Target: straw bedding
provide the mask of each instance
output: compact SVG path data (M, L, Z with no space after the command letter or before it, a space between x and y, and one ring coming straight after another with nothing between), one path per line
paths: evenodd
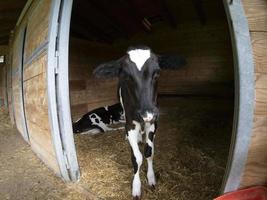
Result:
M153 191L148 187L146 179L146 161L143 162L141 173L142 187L142 199L153 200L157 199L164 200L208 200L218 195L225 169L229 149L232 125L233 109L232 101L226 100L203 98L160 98L160 109L161 113L155 140L155 149L154 166L157 178L157 185L155 190ZM119 200L131 199L131 183L133 172L130 156L130 149L128 143L125 139L125 135L124 131L115 131L93 136L85 135L76 135L75 139L79 162L81 170L81 179L79 184L94 194L96 199ZM140 144L140 148L143 152L144 146Z
M60 179L55 176L36 156L31 150L29 145L26 144L16 129L11 125L8 112L2 108L0 108L0 199L3 200L75 200L89 200L89 195L72 186L67 185Z

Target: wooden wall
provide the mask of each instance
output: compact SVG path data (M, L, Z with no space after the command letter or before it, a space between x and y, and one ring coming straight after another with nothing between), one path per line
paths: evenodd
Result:
M119 51L115 49L108 45L95 43L73 38L70 38L70 53L69 72L71 105L72 117L74 121L80 117L88 111L100 106L109 105L117 102L117 96L116 89L117 81L116 79L110 80L98 80L93 77L92 74L94 67L103 62L118 58L121 55Z
M9 43L9 47L8 52L9 50L9 55L7 69L6 73L7 83L7 101L9 114L12 126L13 125L15 125L15 120L14 113L13 102L12 85L12 67L13 43L13 31L10 35Z
M52 128L49 119L48 107L47 86L47 50L38 54L32 62L27 62L37 50L39 48L48 43L48 32L52 1L48 0L49 1L35 1L34 9L29 14L25 44L25 51L24 56L26 64L23 71L24 97L24 102L26 119L29 136L32 149L36 152L39 157L51 168L57 173L60 174L55 151L53 144L52 133Z
M263 185L267 186L267 0L243 0L244 9L248 20L253 51L255 72L255 97L254 120L254 126L253 126L251 142L249 151L247 161L241 183L241 188L246 187L257 185Z
M145 44L151 47L157 53L165 54L170 53L184 56L188 62L187 66L180 70L174 71L163 71L159 81L159 93L164 94L193 95L202 95L229 96L233 95L234 77L234 71L230 37L229 33L227 20L225 14L223 5L221 1L207 0L203 0L203 7L205 11L207 20L206 24L202 25L191 1L183 0L179 0L175 1L169 0L169 7L177 20L177 29L172 29L166 24L154 24L152 34L139 34L129 40L118 42L114 45L124 49L133 44Z
M4 107L7 108L7 84L6 75L7 71L8 53L8 46L6 45L0 45L0 55L5 55L5 63L0 64L0 107Z
M0 106L1 108L5 106L5 100L6 96L5 98L6 89L5 82L6 78L5 73L6 75L5 70L6 72L5 66L4 64L0 64Z
M170 7L176 16L178 26L175 30L165 23L160 23L153 25L153 29L151 33L140 33L131 38L119 40L110 45L106 44L99 44L75 39L71 39L70 48L70 91L72 112L72 116L74 121L89 110L104 105L108 105L117 101L116 92L116 80L97 80L92 77L92 70L97 64L118 58L125 54L127 47L136 44L145 44L151 47L155 53L170 53L184 56L188 62L187 66L182 69L175 71L163 71L159 80L159 93L166 95L202 95L223 96L232 97L234 90L234 73L233 62L230 38L227 21L222 2L210 0L205 0L203 5L206 13L207 21L205 25L201 24L191 1L180 0L178 1L170 1Z
M47 90L47 74L48 64L47 59L49 39L49 27L53 0L48 0L44 1L40 0L34 0L31 4L19 25L15 28L14 37L12 44L12 92L16 126L21 133L23 132L23 122L25 124L30 146L42 161L57 174L60 175L60 172L52 136L52 126L50 123L49 116ZM25 33L25 38L23 38L23 33ZM20 75L19 71L23 72Z
M22 135L27 142L28 139L27 134L25 128L25 123L23 106L22 95L22 83L21 85L22 79L22 74L21 70L22 64L22 53L23 43L24 29L21 29L16 32L15 37L13 43L13 50L12 54L13 54L11 71L12 75L12 94L13 98L14 116L16 122L16 126L18 130Z

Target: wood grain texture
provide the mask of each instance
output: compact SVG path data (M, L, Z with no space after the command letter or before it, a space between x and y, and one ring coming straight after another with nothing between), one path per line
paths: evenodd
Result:
M8 108L9 114L11 121L11 122L14 126L15 122L15 121L13 109L13 102L12 98L13 100L12 87L12 77L11 70L12 66L10 64L7 68L7 87L8 103Z
M0 107L8 108L7 107L7 79L6 81L7 77L8 57L8 45L0 45L0 53L1 57L3 54L5 57L5 63L0 63Z
M255 32L261 31L263 32L267 30L267 11L266 13L267 7L266 0L242 0L243 2L244 7L246 15L248 20L249 26L250 31L257 31Z
M267 53L267 45L266 47L267 41L267 31L266 32L251 32L251 37L253 49L253 55L254 59L255 71L257 73L261 73L266 74L267 72L267 61L266 57ZM267 27L266 26L266 31L267 29ZM266 20L267 22L267 17Z
M0 107L4 107L5 91L6 91L5 82L5 66L4 66L0 64Z
M30 64L24 68L23 76L24 84L24 102L26 119L28 127L29 136L31 145L33 149L42 160L51 168L57 173L59 174L59 169L53 144L48 113L47 90L47 79L46 75L47 61L47 52L44 52L39 56Z
M19 84L15 82L13 82L12 87L13 101L14 115L16 123L16 126L19 132L22 133L23 133L24 129L23 126L24 120L23 122L21 106L22 105L21 98L21 89Z
M34 51L41 45L46 41L47 41L48 35L49 20L50 14L51 4L51 0L47 0L43 1L35 1L31 8L27 17L28 21L27 31L25 47L25 61L27 61Z
M47 91L47 78L46 74L47 64L47 52L45 51L37 57L33 58L33 56L42 45L46 43L48 39L48 30L52 0L35 0L30 6L30 7L23 17L21 23L14 29L14 36L11 42L12 52L12 80L9 84L12 89L10 96L13 97L13 105L16 124L20 132L22 131L20 112L19 108L22 108L20 96L21 92L20 84L23 80L23 95L25 115L25 119L28 129L30 144L33 150L44 162L48 167L52 169L56 174L60 175L59 168L52 139L48 112ZM23 77L20 77L18 68L21 64L22 59L23 57ZM26 35L24 49L24 53L21 57L22 52L23 34L26 29ZM26 62L30 59L33 59L32 62Z
M12 60L12 64L11 68L12 76L11 74L12 80L12 95L13 101L14 117L18 131L23 135L24 130L24 126L25 120L24 122L23 115L24 111L22 109L22 103L23 105L22 98L22 91L21 84L22 78L20 72L21 65L22 59L21 61L22 51L23 30L18 29L15 35L14 36L14 41L12 47L12 56L13 54Z
M267 127L267 1L263 0L257 0L251 1L247 0L243 0L245 11L248 18L249 26L250 31L253 50L254 64L255 68L255 93L254 118L252 134L251 141L248 154L247 161L244 172L242 178L240 187L242 188L257 185L263 185L267 186Z
M267 185L267 156L266 152L267 146L266 140L267 142L267 119L266 115L262 117L255 116L254 119L254 124L250 147L248 156L245 170L243 175L242 180L240 187L243 188L251 186L260 185ZM257 102L256 105L257 107Z
M122 55L119 50L107 45L71 38L70 43L70 58L69 69L70 91L70 96L72 117L73 121L77 120L79 118L84 114L93 109L101 106L113 104L113 103L117 102L117 79L109 80L103 80L95 79L92 74L94 67L103 62L118 58Z

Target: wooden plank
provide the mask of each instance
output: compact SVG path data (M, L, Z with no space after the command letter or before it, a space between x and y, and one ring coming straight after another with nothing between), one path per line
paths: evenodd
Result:
M22 63L23 43L22 45L24 34L24 30L21 28L24 26L20 26L22 27L19 27L14 35L14 40L12 47L12 64L11 68L12 74L11 73L12 91L13 105L15 122L18 130L22 135L27 142L28 138L27 131L25 122L23 106L22 97L22 85L21 87L22 80L21 73Z
M116 103L118 103L118 99L114 97L114 98L105 99L100 102L91 102L87 104L87 110L89 111L97 108L106 106L107 105L112 105Z
M23 130L23 125L24 121L23 121L21 113L22 113L21 108L21 91L19 85L17 85L13 84L12 87L13 101L14 115L16 123L17 128L21 134L22 132L23 134L24 128Z
M2 78L3 76L2 81L3 91L3 95L4 99L3 97L5 107L7 110L8 106L8 102L7 89L7 70L8 64L7 64L3 67L3 71Z
M266 31L267 29L267 4L266 0L242 0L247 18L248 19L249 27L250 31Z
M28 22L26 39L25 48L25 61L27 61L34 52L39 46L43 44L47 41L48 37L48 33L49 21L50 14L51 0L47 0L45 1L35 1L35 5L32 5L32 10L29 15L28 18Z
M13 102L12 98L13 100L12 87L12 83L11 68L13 66L9 65L11 66L8 66L7 71L7 87L8 103L8 108L9 114L11 121L12 124L15 124L15 121L13 109Z
M84 80L71 80L70 83L70 90L72 91L76 91L85 90L86 88L86 81Z
M267 89L267 74L263 73L255 73L255 88L258 89Z
M255 110L254 112L255 116L267 116L267 90L265 89L256 89L255 94ZM266 142L267 144L267 141Z
M20 47L19 49L20 42L22 39L21 35L23 34L19 34L19 33L18 31L14 37L14 39L12 47L12 74L16 72L17 71L19 70L17 69L20 61L19 60L20 55L19 57L20 54L21 56Z
M58 167L57 162L53 156L49 156L51 155L44 150L46 149L42 147L44 146L40 146L39 143L35 142L35 139L34 141L32 137L31 143L31 147L32 149L37 155L46 165L49 168L59 176L60 176L59 168Z
M88 112L87 106L86 102L85 104L72 105L71 107L71 111L72 119L73 122L81 118L81 116L82 116L86 113Z
M2 67L0 63L0 107L4 107L4 102L5 96L4 98L5 92L5 88L6 90L5 85L5 69L3 65Z
M6 45L0 45L0 55L4 55L5 57L5 63L1 63L0 66L0 107L3 106L6 108L7 108L7 93L6 88L7 90L6 81L7 64L8 62L8 46Z
M266 58L267 52L267 45L266 47L267 41L267 32L251 32L251 37L253 49L254 62L255 66L255 72L258 73L267 73L267 56Z
M39 75L43 73L45 73L46 67L47 58L46 53L48 52L44 52L36 58L35 62L34 62L30 64L25 66L23 74L23 81L26 81Z
M240 187L242 188L256 185L266 185L267 181L267 134L266 136L267 128L267 2L264 0L257 0L251 1L247 0L243 0L245 11L248 19L252 45L253 47L253 51L255 70L255 94L254 117L254 126L252 132L250 147L247 159L246 167L243 175Z
M118 50L110 46L102 44L80 40L72 38L70 42L70 61L69 65L70 77L70 90L72 118L74 121L90 110L100 106L107 105L111 104L117 100L117 80L102 80L100 81L93 78L92 73L94 67L103 62L118 58L121 54Z
M267 146L267 119L266 115L262 117L256 117L254 118L254 122L253 135L252 135L250 147L248 155L246 167L240 187L244 188L247 187L255 185L266 185L267 175L267 156L266 152Z
M35 152L44 162L48 167L52 169L58 174L60 174L59 168L54 147L51 132L48 112L47 91L47 76L46 72L47 64L47 52L43 52L29 64L25 66L23 74L24 92L24 101L26 121L28 126L29 137L32 148Z
M36 133L31 135L30 134L30 139L35 141L35 143L38 143L40 147L42 147L43 148L45 152L49 153L49 155L54 157L55 160L55 152L53 150L53 145L51 139L50 141L49 126L45 128L40 129L40 124L37 124L33 122L31 122L28 127L30 131Z
M117 93L115 87L114 88L114 89L109 88L109 93L105 92L105 93L96 92L91 90L87 90L71 92L71 104L74 105L82 104L92 102L96 103L100 103L104 101L107 101L107 99L117 99ZM110 95L107 95L108 94Z
M70 81L74 81L87 80L90 76L90 74L89 69L91 72L90 67L85 66L77 64L79 63L77 60L75 65L73 64L68 65L70 66L69 73L69 79Z

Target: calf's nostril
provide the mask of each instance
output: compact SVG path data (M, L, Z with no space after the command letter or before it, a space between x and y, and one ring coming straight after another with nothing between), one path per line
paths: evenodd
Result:
M145 112L144 116L143 114L142 117L145 122L149 122L153 120L154 116L154 113L150 112Z

